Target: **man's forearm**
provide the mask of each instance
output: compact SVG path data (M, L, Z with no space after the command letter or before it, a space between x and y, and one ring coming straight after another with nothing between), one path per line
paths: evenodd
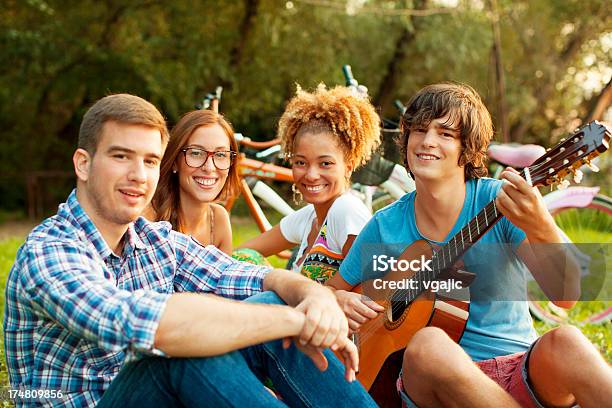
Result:
M155 347L174 357L192 357L217 355L267 341L297 335L304 324L303 314L287 306L248 303L229 300L217 296L189 293L180 293L170 297L161 318L155 337Z
M549 228L542 228L538 231L527 233L527 245L531 260L528 264L530 270L548 297L556 304L563 307L571 307L580 296L580 270L578 262L559 232L558 228L554 224Z
M322 294L331 293L330 289L323 286L297 273L279 269L274 269L266 275L263 285L265 290L273 291L289 305L296 306L308 295L320 290Z

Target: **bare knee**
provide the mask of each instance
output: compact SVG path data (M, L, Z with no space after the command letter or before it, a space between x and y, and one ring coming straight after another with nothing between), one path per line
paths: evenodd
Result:
M572 326L562 326L544 334L535 345L530 356L528 369L530 378L536 392L542 400L556 406L566 405L572 402L576 396L575 392L592 381L598 367L607 367L607 365L597 350L581 332L580 330Z
M457 355L465 358L469 363L470 361L463 351L443 330L433 327L427 327L418 331L412 338L408 344L404 353L403 364L403 369L413 375L425 376L436 375L440 373L440 366L448 366L449 359L454 359Z
M531 360L551 369L556 370L575 369L577 365L590 364L601 357L596 349L582 333L577 327L567 325L556 328L544 334L538 341L533 351Z
M593 349L593 347L588 340L579 329L573 326L566 325L559 327L548 332L541 337L538 342L540 347L545 348L549 351L558 353L567 357L578 351L583 352L587 349Z
M443 349L453 345L453 342L443 330L433 327L425 327L414 334L414 335L407 345L404 355L404 360L409 359L416 362L426 359L429 361L438 353Z
M405 351L402 367L403 371L402 377L404 389L409 396L420 405L441 405L437 391L441 389L449 390L453 387L463 384L465 380L473 376L472 370L478 370L469 357L445 332L440 329L432 327L427 327L418 331L409 342Z

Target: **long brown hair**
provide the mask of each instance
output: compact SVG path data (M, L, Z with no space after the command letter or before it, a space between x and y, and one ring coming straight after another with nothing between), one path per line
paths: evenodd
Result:
M234 137L233 129L223 116L211 110L197 110L188 113L181 117L170 133L170 139L161 163L160 176L159 182L151 204L156 221L169 221L177 231L182 231L185 224L180 211L179 178L177 173L173 173L173 167L177 160L180 160L181 151L187 144L190 137L198 128L211 126L217 124L223 129L228 137L231 151L238 152L238 147ZM239 184L238 169L238 154L229 169L228 176L222 189L214 200L225 199L235 194Z
M462 148L458 164L464 167L465 180L487 176L486 157L486 152L493 135L493 127L490 114L476 91L468 85L457 83L441 83L427 86L415 94L409 102L406 110L401 119L400 126L400 134L398 142L405 166L410 171L407 160L407 144L411 129L422 126L427 127L432 120L448 115L448 125L452 125L460 129L460 136Z

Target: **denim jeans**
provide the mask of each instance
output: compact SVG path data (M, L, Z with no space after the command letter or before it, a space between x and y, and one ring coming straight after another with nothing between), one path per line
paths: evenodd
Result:
M375 407L376 405L362 386L358 382L348 383L344 378L344 366L329 349L324 352L330 364L325 372L319 371L309 359L293 345L285 351L280 340L276 340L214 357L192 358L173 358L149 357L127 364L113 381L97 407L175 407L179 406L194 407L280 407L286 404L292 407ZM272 292L264 292L245 300L249 302L275 304L283 304L282 300ZM278 400L265 389L261 381L269 376L283 400Z

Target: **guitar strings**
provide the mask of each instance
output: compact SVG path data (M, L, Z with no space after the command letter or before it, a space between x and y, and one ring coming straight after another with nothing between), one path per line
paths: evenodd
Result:
M406 305L426 291L418 289L398 289L390 297L391 309L393 313L397 313L400 309L406 307L400 303L404 302ZM491 206L492 201L479 212L476 217L469 222L466 227L471 227L473 222L482 215L487 219L491 219L490 227L501 217L495 206ZM430 272L426 270L422 271L425 275L423 278L420 274L420 271L414 274L412 278L418 277L420 281L429 280L433 280L449 266L443 261L442 266L434 269ZM432 258L439 260L439 254L445 252L448 247L449 259L452 258L452 249L454 248L457 255L459 252L455 244L451 242L457 235L455 235L449 242L433 253ZM464 244L461 253L467 250ZM471 240L467 244L472 245L475 241Z

